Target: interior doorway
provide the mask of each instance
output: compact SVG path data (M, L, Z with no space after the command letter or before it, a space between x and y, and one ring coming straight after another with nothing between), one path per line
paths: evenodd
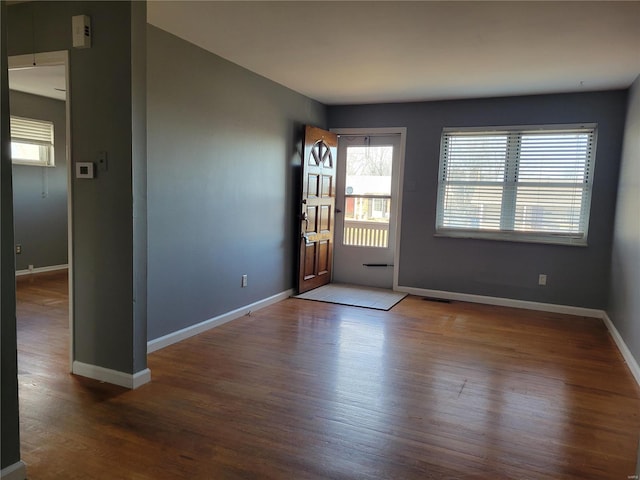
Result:
M332 282L391 289L397 286L398 267L396 260L399 254L401 187L406 128L389 129L360 129L334 130L338 135L338 164L333 278Z
M10 98L13 94L16 101L10 101L10 114L12 118L12 148L23 148L21 166L14 166L14 215L18 234L17 221L32 209L33 217L21 227L23 242L16 234L16 254L18 274L32 275L62 272L62 276L58 274L55 280L65 279L68 295L64 295L66 302L64 310L68 311L68 333L69 359L68 368L71 372L74 354L73 303L73 282L72 189L69 70L68 51L58 51L8 57ZM21 192L21 186L16 183L18 174L24 185L35 180L41 188L41 192ZM47 145L45 134L49 123L51 128L51 145ZM32 242L34 235L40 235L39 242ZM60 254L59 249L66 250L66 257ZM61 138L65 148L58 148ZM46 231L46 225L51 226L52 232ZM58 114L59 109L63 112L62 120ZM23 127L13 129L14 123ZM26 199L16 199L23 194ZM36 129L31 136L30 128ZM36 215L36 211L45 213Z

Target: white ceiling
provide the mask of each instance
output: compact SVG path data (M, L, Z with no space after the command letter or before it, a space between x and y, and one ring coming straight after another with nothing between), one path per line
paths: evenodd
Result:
M62 100L65 100L66 96L65 65L57 65L55 66L41 66L12 69L9 70L9 89Z
M149 0L148 5L148 22L261 75L326 104L372 103L535 94L627 88L640 73L640 1L501 2L347 1L224 2L210 1L165 1Z

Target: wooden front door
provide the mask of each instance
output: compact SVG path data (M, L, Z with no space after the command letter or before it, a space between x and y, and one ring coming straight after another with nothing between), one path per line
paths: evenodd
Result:
M336 182L337 135L315 127L306 126L305 131L302 176L302 193L300 215L301 222L299 275L298 288L299 293L330 283L331 276L334 234L334 225Z

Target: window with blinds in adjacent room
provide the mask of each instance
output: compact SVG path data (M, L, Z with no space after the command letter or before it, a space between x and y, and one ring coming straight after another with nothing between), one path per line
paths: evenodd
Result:
M54 131L53 124L47 121L11 116L10 119L11 143L12 162L16 164L42 166L54 166Z

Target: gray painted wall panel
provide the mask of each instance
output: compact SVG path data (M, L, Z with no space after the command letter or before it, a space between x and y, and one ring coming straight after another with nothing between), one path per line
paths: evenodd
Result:
M17 362L15 275L13 220L12 168L10 156L9 112L9 98L7 73L6 10L6 2L0 2L0 383L0 470L20 461L20 445Z
M55 167L38 167L22 165L13 165L15 242L22 245L22 254L16 255L16 269L25 270L30 264L39 267L66 264L68 252L67 245L67 172L66 149L66 121L65 102L40 96L10 90L10 104L11 114L28 118L51 121L54 125Z
M640 75L632 87L629 97L620 176L618 191L613 247L610 303L607 311L614 324L637 361L640 361Z
M39 51L69 50L70 57L72 161L97 161L98 152L107 151L110 169L93 180L74 179L71 186L73 199L74 279L75 358L79 361L130 374L146 365L146 352L134 352L134 337L133 300L133 238L132 135L145 133L132 130L132 55L131 50L132 2L112 2L72 1L67 2L31 2L12 5L8 8L9 55L16 55ZM80 14L90 15L92 24L93 40L91 49L72 49L71 44L71 17Z
M133 251L134 273L133 283L134 307L134 373L146 368L147 322L147 160L147 114L146 91L147 87L146 48L147 27L146 18L147 8L145 2L133 2L131 9L131 58L132 72L131 77L132 99L132 143L133 219Z
M404 286L604 309L607 301L612 229L626 97L626 91L610 92L398 104L329 107L329 127L334 128L363 127L407 127L407 137L403 193L401 250L399 268L399 283ZM588 248L465 239L434 238L440 139L443 127L553 124L595 122L599 124L597 156L589 237ZM548 274L548 285L542 288L537 285L538 273Z
M148 310L148 337L153 339L206 320L293 287L297 247L295 214L300 160L299 155L302 123L325 126L325 107L152 26L148 26ZM247 274L249 287L240 288L242 274Z

